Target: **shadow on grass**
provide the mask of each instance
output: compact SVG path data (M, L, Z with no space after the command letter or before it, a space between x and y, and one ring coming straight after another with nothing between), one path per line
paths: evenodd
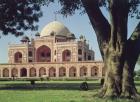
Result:
M0 90L80 90L80 87L81 83L73 83L75 82L71 83L59 83L55 82L57 83L37 83L34 85L29 84L31 83L21 83L15 84L17 83L11 84L3 84L1 85L0 83ZM99 83L88 83L89 89L90 90L99 89L101 87Z

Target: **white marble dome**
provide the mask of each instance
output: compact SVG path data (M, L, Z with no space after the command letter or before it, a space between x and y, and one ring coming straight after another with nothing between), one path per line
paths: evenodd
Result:
M55 36L66 36L66 37L70 35L68 34L71 34L67 27L63 26L65 25L57 21L52 21L54 22L51 22L44 27L40 34L40 38L41 37L49 36L53 34Z

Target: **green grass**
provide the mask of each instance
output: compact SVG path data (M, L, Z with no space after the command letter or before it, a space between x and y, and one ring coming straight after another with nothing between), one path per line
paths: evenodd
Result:
M89 91L81 91L79 87L81 81L58 81L40 82L40 81L35 84L37 85L31 86L29 82L23 81L1 81L0 84L0 102L134 102L131 100L122 99L110 100L101 99L99 98L94 96L98 91L100 87L98 81L92 81L88 82L89 84ZM137 82L137 87L140 93L140 82Z

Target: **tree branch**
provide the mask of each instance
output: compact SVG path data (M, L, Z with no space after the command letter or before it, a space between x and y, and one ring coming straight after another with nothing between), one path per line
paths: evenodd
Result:
M138 59L140 52L140 22L139 22L131 36L128 40L127 43L127 50L125 51L127 51L126 55L126 59L129 59L130 64L132 62L135 64L131 65L134 67L136 63L136 62Z
M106 50L105 50L110 38L110 25L107 20L103 15L99 7L98 0L81 0L84 7L87 13L93 28L94 28L95 31L97 36L98 42L102 56L103 58L104 56L104 54Z
M134 31L128 40L128 41L132 40L136 40L140 39L140 22L139 22L136 27Z
M129 10L128 7L129 9L128 4L128 0L108 0L109 6L110 19L111 23L111 30L110 43L110 47L111 45L114 49L115 50L120 52L122 52L120 51L124 49L120 49L125 47L124 46L124 45L127 39L127 29L128 13Z

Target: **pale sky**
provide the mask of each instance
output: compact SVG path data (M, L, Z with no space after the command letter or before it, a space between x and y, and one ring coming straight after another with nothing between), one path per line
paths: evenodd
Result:
M95 59L97 60L101 60L100 52L98 46L96 36L94 31L90 23L88 16L86 14L82 15L79 14L79 11L77 11L75 15L71 16L69 16L66 18L59 14L58 16L57 14L57 21L59 21L63 23L72 33L74 33L78 39L81 34L84 35L89 43L91 49L92 48L95 52ZM55 17L54 12L61 8L59 6L58 4L54 4L56 5L51 5L48 7L44 6L42 9L43 13L43 17L41 17L38 23L39 27L38 31L34 32L30 31L25 31L26 35L30 37L30 39L32 34L33 36L36 32L40 32L43 28L46 25L50 22L54 21ZM2 38L0 40L0 48L1 46L0 53L0 63L7 63L8 61L8 43L19 43L21 39L21 37L16 37L9 34L8 36L2 36ZM138 22L138 20L129 18L128 27L128 32L129 36L130 36L136 26ZM109 19L109 16L105 9L102 9L103 13L105 16L105 17ZM139 67L138 65L137 68Z

